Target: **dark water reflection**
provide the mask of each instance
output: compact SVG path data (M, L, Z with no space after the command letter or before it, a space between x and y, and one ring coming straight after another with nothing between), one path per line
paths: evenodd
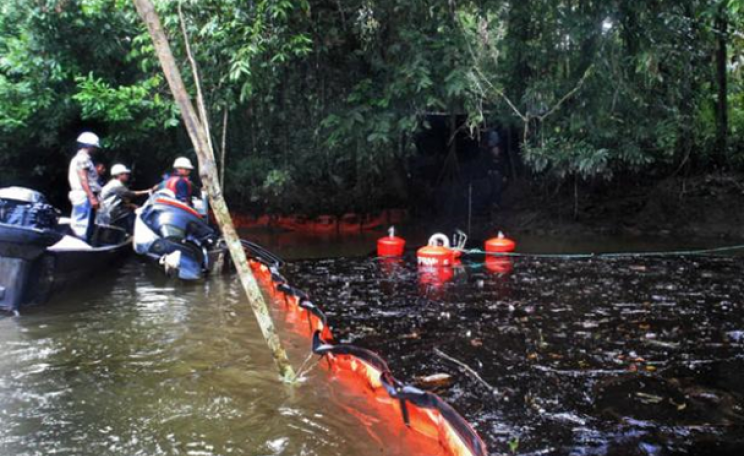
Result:
M385 235L385 230L364 232L355 234L317 234L264 229L248 229L241 232L244 237L251 239L291 260L296 259L354 257L364 256L374 250L378 238ZM719 240L673 238L668 236L659 237L617 236L595 236L591 237L519 235L519 252L532 253L615 252L630 251L645 251L695 249L704 248L720 244ZM437 231L452 235L453 231L441 226L423 227L424 226L400 228L396 233L405 237L408 249L413 250L418 246L425 245L430 235ZM469 246L482 245L471 239Z
M298 260L287 265L285 274L327 310L337 336L383 354L400 380L413 381L419 376L440 373L452 374L454 383L437 391L475 425L494 454L744 454L744 319L741 259L723 258L618 260L516 260L511 274L495 274L477 262L454 272L445 284L439 274L422 278L411 257L399 263L360 258ZM0 455L340 455L419 454L392 428L368 414L363 400L337 388L322 368L313 370L306 381L294 389L280 385L249 308L233 278L215 278L204 284L185 285L165 279L153 268L132 259L118 272L92 279L91 283L19 318L0 318ZM375 235L332 247L338 239L263 239L286 257L321 257L332 252L350 256L370 251ZM295 367L305 359L309 343L287 329L279 313L275 314ZM473 367L495 392L434 353L435 347Z
M448 282L424 279L413 265L413 258L396 265L370 259L293 262L288 275L322 303L345 340L373 349L387 357L396 375L407 380L442 372L454 376L454 385L438 391L476 425L492 451L537 454L744 454L744 311L741 258L656 259L610 260L516 260L511 275L494 274L478 263L458 270ZM473 367L494 390L490 390L451 362L435 355L435 348Z

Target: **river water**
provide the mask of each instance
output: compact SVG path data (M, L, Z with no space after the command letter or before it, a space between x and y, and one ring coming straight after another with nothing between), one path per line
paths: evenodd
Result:
M283 273L325 308L337 337L383 354L399 379L412 382L431 374L448 374L451 382L435 390L474 424L493 454L596 454L601 455L744 454L744 262L741 258L517 259L510 265L486 265L477 257L449 276L421 274L411 256L400 262L385 262L366 256L376 236L332 238L262 235L256 238L287 258L303 258L288 262ZM156 268L132 258L115 271L94 278L85 286L55 297L49 305L25 312L20 318L0 317L0 455L381 455L436 454L417 445L397 423L385 423L354 393L339 387L322 367L312 368L302 383L292 388L281 384L238 284L230 277L215 277L202 284L184 284L164 278ZM308 340L288 330L279 310L274 314L295 366L301 365L308 354ZM549 244L529 241L524 250L610 249L563 239ZM619 240L610 247L642 248L667 247ZM453 362L437 355L437 350L473 368L480 380Z

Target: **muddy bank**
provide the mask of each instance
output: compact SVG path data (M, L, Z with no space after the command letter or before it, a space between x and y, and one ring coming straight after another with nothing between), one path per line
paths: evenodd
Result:
M514 182L505 190L501 207L492 211L488 216L478 218L475 224L481 232L501 229L511 232L542 235L618 235L710 238L740 240L744 239L744 175L701 175L693 178L675 177L657 181L641 178L627 178L593 184L582 183L576 187L567 183L561 188L554 186L539 186L522 182Z
M512 235L559 236L567 237L588 236L613 236L667 238L671 240L698 239L744 241L744 175L727 174L659 179L635 177L619 177L611 181L571 183L538 183L527 179L509 183L499 202L487 210L488 204L480 204L480 211L475 203L469 217L469 198L467 191L451 189L447 198L413 202L406 207L365 212L318 215L314 214L264 214L236 211L233 218L242 229L263 228L275 232L296 232L327 235L365 233L383 233L391 225L402 226L411 231L431 234L432 230L450 232L455 229L468 230L473 239L484 239L501 230ZM474 193L469 197L476 201L480 197Z

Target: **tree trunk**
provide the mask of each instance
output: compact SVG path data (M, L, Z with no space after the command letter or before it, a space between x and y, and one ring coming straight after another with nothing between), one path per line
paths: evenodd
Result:
M220 152L221 152L220 167L220 177L219 182L221 187L224 188L225 186L226 155L227 137L228 119L229 111L228 107L225 107L224 110L222 128L222 138Z
M524 97L526 91L533 74L531 63L533 63L529 50L525 51L529 44L533 40L534 29L532 23L533 5L531 0L522 0L514 4L509 10L509 14L508 21L511 25L508 29L507 41L517 45L510 46L510 49L514 49L514 71L516 76L511 82L507 91L509 97L514 101L517 106L520 106Z
M256 281L249 267L245 253L234 226L218 180L214 154L208 138L209 132L205 129L204 119L199 118L189 96L174 58L166 35L151 0L133 0L137 10L147 28L172 93L179 108L186 128L198 156L199 174L209 196L211 206L238 273L242 285L266 341L271 350L280 374L285 381L292 381L295 376L284 349L281 344L265 301Z
M722 5L716 21L717 44L716 55L716 76L718 92L717 95L716 118L717 134L717 151L725 160L727 156L728 129L727 80L727 33L728 23L727 19L725 5Z

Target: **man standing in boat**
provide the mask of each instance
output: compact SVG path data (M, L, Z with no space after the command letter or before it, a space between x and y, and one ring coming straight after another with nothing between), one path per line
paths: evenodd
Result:
M164 187L173 192L176 199L190 206L192 205L193 184L189 178L191 172L194 168L189 159L185 157L180 157L175 160L173 165L174 171L173 175L168 178L164 183Z
M72 205L71 220L71 228L76 236L87 241L92 233L95 212L99 206L99 196L101 189L98 173L91 158L100 148L100 139L96 134L89 132L83 132L77 139L78 151L69 164L68 177L70 187L69 198Z

